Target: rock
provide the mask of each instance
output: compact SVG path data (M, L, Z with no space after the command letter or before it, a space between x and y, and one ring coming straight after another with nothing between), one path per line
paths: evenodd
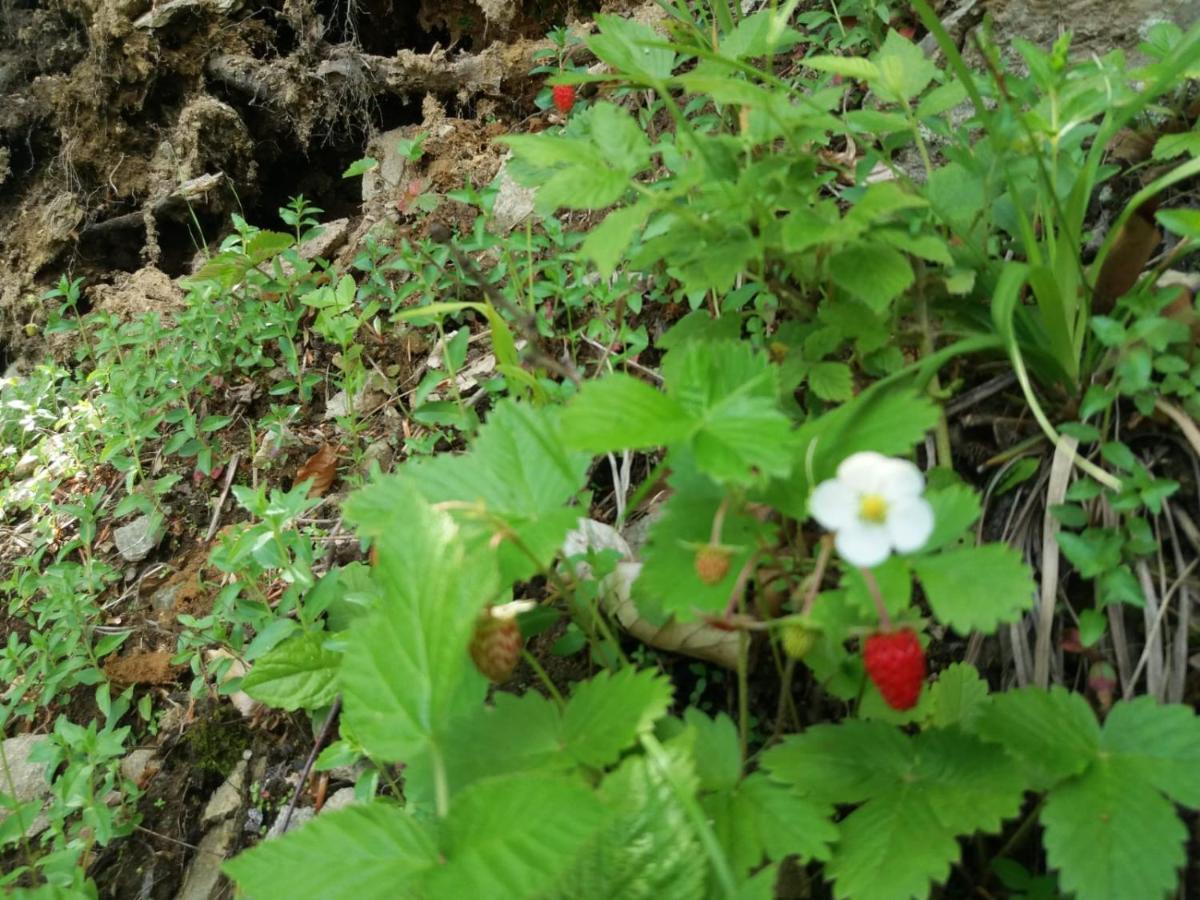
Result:
M502 234L507 233L533 214L535 206L536 190L519 185L512 177L508 169L508 160L504 161L497 176L498 184L498 192L493 206L492 221L495 230Z
M355 784L359 778L369 768L369 763L365 760L360 760L351 765L339 766L329 769L329 775L331 780Z
M390 443L387 439L381 439L372 443L364 450L359 471L364 475L370 474L372 462L378 463L380 470L385 473L391 470L395 457L395 452Z
M122 777L141 785L145 779L153 775L160 767L154 749L140 748L132 751L123 758L120 764L120 770Z
M397 190L404 180L408 166L408 161L405 155L401 154L398 147L400 141L410 139L416 131L410 126L384 131L371 144L380 165L362 175L362 200L364 204L382 194Z
M351 805L355 802L355 789L352 787L346 787L337 791L327 799L322 809L322 813L334 811L344 808Z
M183 884L174 900L215 900L219 897L231 895L220 870L221 866L232 847L237 830L233 820L224 820L205 834L198 845L186 872Z
M14 467L12 475L14 479L23 479L32 475L39 460L37 453L31 450L23 454Z
M244 759L239 761L232 772L211 796L202 815L202 824L206 825L231 816L241 805L248 762Z
M1200 19L1200 0L1126 0L1117 4L1110 0L992 0L986 4L997 41L1007 43L1015 37L1022 37L1046 48L1064 31L1073 31L1072 55L1079 58L1093 52L1102 54L1116 48L1132 49L1143 38L1150 27L1165 20L1173 21L1185 28Z
M312 807L297 807L293 811L286 830L290 832L314 818L315 812ZM265 839L269 840L277 837L284 833L283 825L286 814L286 806L279 813L267 834Z
M45 763L30 760L35 751L49 739L46 735L21 735L16 737L5 739L3 743L3 754L8 767L8 774L3 783L3 792L9 794L8 776L12 778L12 795L18 803L29 803L50 796L51 785L46 776ZM39 811L25 830L25 837L32 837L46 828L49 820ZM10 815L10 810L0 807L0 823Z
M128 562L140 562L158 545L165 533L165 519L160 513L143 514L126 525L114 529L113 536L118 552Z

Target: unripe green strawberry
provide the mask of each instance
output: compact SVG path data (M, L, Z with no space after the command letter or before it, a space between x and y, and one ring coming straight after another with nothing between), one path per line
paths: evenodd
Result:
M864 662L868 674L889 706L896 710L905 711L915 706L920 695L926 672L926 663L923 649L915 632L907 628L900 631L874 634L868 637L864 645Z
M782 644L785 652L791 659L802 660L806 656L815 644L818 634L816 630L799 623L793 623L785 626L782 630Z
M694 568L697 575L704 584L715 585L721 582L729 571L732 556L728 550L713 544L707 544L697 549L694 561Z
M470 655L479 671L492 682L503 683L511 677L519 661L523 645L523 640L515 615L499 607L488 607L479 617L469 648Z

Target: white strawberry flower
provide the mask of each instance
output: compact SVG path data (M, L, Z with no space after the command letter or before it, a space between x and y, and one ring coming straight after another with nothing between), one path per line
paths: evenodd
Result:
M921 472L913 463L872 452L860 452L847 457L838 467L836 477L818 484L810 497L809 508L812 515L823 527L835 533L835 548L845 561L861 568L875 567L885 561L892 552L907 553L920 549L930 537L934 522L932 506L922 496L925 485Z

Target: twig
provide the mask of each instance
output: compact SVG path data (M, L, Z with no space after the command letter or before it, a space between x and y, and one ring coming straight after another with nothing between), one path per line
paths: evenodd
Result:
M317 755L331 732L333 724L339 715L342 701L341 695L337 695L333 702L306 761L295 791L285 812L282 825L280 829L280 834L286 833L301 793L314 765Z
M240 460L240 453L234 453L228 464L220 497L214 509L205 539L206 542L211 542L217 530L223 507L227 497Z

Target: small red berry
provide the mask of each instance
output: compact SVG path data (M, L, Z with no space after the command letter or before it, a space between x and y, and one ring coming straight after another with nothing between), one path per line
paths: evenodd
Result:
M569 114L575 102L576 94L576 88L572 85L567 85L561 84L552 86L552 92L553 102L556 108L564 115Z
M713 544L706 544L697 550L694 561L694 568L697 575L702 582L708 585L715 585L721 582L729 571L731 558L729 551Z
M496 607L489 607L479 616L469 648L470 655L481 674L496 683L503 683L510 678L519 661L523 644L523 640L515 615L507 614Z
M905 711L915 706L920 695L926 672L925 656L916 633L909 628L896 632L874 634L867 638L864 647L864 660L867 672L889 706L896 710Z

